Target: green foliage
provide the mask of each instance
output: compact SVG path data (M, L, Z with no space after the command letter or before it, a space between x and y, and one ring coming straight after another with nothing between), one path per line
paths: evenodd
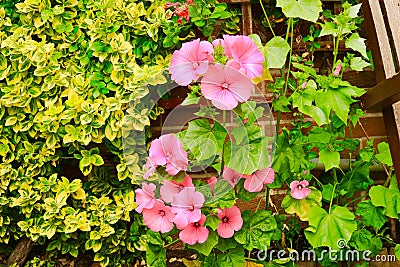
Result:
M309 222L310 226L305 229L305 234L308 240L312 246L316 248L323 246L327 246L335 250L339 248L338 244L338 240L345 240L347 243L350 239L357 226L354 219L355 217L347 208L338 206L333 207L330 213L328 213L322 208L316 206L311 209L309 217Z
M277 0L277 7L281 7L283 12L286 17L295 17L299 18L313 22L316 22L319 16L319 13L322 12L322 2L319 0Z
M238 243L243 245L244 248L250 251L254 249L262 250L269 246L275 229L277 228L277 224L274 218L269 211L261 210L253 214L249 210L245 210L247 211L242 212L243 224L242 228L239 232L235 234L234 238Z
M24 235L41 244L45 244L51 253L69 254L75 257L83 251L89 251L102 266L110 265L117 266L134 262L146 248L146 241L141 220L133 216L135 183L143 176L144 138L139 139L136 135L145 132L151 118L160 113L162 109L152 111L148 85L153 86L167 82L162 72L167 68L173 48L179 47L182 41L195 37L194 22L178 23L171 10L165 9L163 1L131 1L121 0L103 1L87 0L53 1L14 0L0 2L0 140L0 221L0 242L7 243ZM217 19L222 21L222 31L235 33L238 29L239 13L229 9L225 3L218 4L216 1L203 9L212 11L204 26L200 27L205 33L214 27ZM194 8L202 8L200 1L196 1ZM130 149L126 158L123 154L123 149ZM154 260L161 263L160 252ZM122 138L138 142L122 142Z
M294 198L289 195L285 196L285 197L282 202L282 208L284 208L286 212L290 214L294 214L298 215L300 219L304 221L308 221L308 219L310 212L311 208L315 206L321 206L321 202L322 196L321 192L317 190L314 188L309 188L311 189L311 193L305 198L300 200Z

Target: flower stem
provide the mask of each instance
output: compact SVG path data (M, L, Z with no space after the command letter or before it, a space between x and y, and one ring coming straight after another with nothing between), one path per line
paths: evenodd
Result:
M335 190L338 183L336 182L335 182L332 192L332 194L330 202L329 211L329 215L331 213L331 209L334 197Z
M268 24L268 26L270 30L274 37L276 36L274 32L271 24L267 13L262 2L262 0L259 0L259 2L263 11L265 17Z
M164 248L165 248L178 242L179 241L181 240L179 238L175 240L165 245L164 244Z

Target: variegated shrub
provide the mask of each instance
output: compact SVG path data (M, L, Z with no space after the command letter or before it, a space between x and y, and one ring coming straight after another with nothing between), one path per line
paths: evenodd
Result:
M75 256L85 250L94 251L94 260L106 265L119 266L140 256L146 242L141 219L130 213L134 208L134 175L143 175L139 166L140 150L127 159L123 157L122 129L124 120L134 130L145 131L152 117L163 110L150 110L142 102L149 92L147 85L155 85L167 82L162 74L169 62L170 54L182 41L195 36L194 25L187 21L178 22L172 11L164 7L165 2L157 0L147 1L121 0L6 0L0 2L0 237L1 243L8 243L25 235L34 241L46 245L48 251L57 251ZM114 154L115 165L104 167L103 153ZM78 166L82 173L73 172Z

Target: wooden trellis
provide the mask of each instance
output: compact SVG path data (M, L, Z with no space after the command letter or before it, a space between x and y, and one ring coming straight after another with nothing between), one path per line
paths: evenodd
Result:
M399 72L400 60L400 0L363 0L362 10L365 19L364 26L368 35L368 42L371 49L375 68L376 86L367 90L366 94L363 98L361 103L364 110L382 112L386 131L387 138L390 148L399 187L400 187L400 140L399 136L400 114L400 104L394 104L400 100L400 76ZM253 22L251 0L230 0L229 3L234 4L241 4L242 16L242 33L246 35L253 33ZM341 0L325 0L322 2L333 2L335 9L341 6Z

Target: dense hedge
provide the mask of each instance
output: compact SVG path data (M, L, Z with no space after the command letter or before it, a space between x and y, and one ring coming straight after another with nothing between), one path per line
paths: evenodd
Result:
M231 32L237 31L237 13L225 13L226 3L214 9L216 2L210 1L210 6L202 6L201 1L195 1L191 8L198 15L196 25L179 18L172 9L165 9L163 1L103 0L29 0L23 1L7 0L0 3L0 221L0 242L13 244L23 235L44 246L54 255L68 253L75 257L83 251L93 251L94 259L104 265L119 266L133 261L142 255L146 242L145 229L140 218L134 214L134 174L140 176L144 173L139 165L140 154L136 153L127 158L123 157L122 127L143 131L151 120L160 110L148 110L141 100L149 94L148 85L156 85L166 81L162 74L169 62L170 54L184 40L195 37L197 32L205 31L206 35L211 35L210 26L214 26L218 17L227 19L221 28ZM104 168L103 153L113 153L115 164ZM209 20L199 19L203 12L215 11ZM78 165L81 173L73 171Z

